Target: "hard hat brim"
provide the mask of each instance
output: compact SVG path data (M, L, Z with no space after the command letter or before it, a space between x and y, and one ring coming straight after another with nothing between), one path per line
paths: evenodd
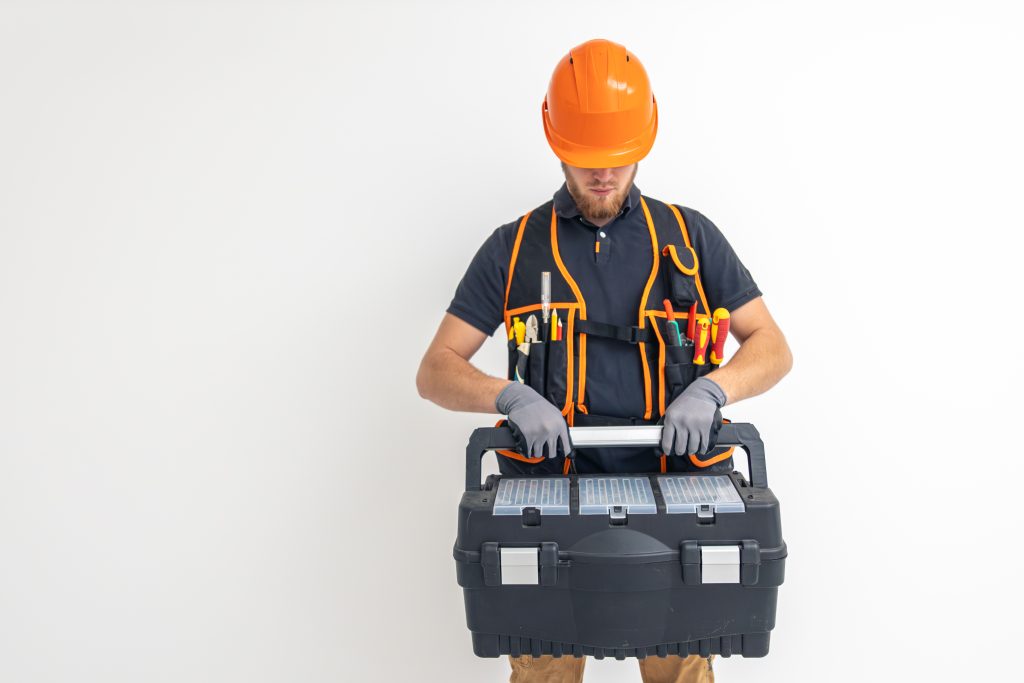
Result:
M640 134L630 140L624 141L610 148L606 147L597 148L569 140L559 135L553 128L547 109L546 98L542 106L542 112L545 135L552 150L560 160L571 166L583 168L608 168L626 166L643 159L649 152L653 145L657 132L658 122L656 102L654 105L650 124Z

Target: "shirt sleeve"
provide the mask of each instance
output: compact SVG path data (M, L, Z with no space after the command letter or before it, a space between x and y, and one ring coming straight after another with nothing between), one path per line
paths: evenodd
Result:
M751 275L722 233L711 221L697 211L681 207L693 247L698 256L700 277L711 310L721 307L733 312L749 301L762 296L761 292Z
M447 311L490 336L504 322L504 295L515 232L518 226L518 221L500 227L493 232L477 251L458 286Z

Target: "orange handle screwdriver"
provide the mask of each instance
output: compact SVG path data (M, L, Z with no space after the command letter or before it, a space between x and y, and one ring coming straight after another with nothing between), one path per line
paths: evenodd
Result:
M683 342L671 303L669 299L664 299L663 305L666 312L667 324L666 322L667 333L666 342L672 346L682 346Z
M710 339L710 322L707 317L702 317L696 323L694 346L694 357L693 361L695 365L704 365L706 362L706 356Z
M730 323L730 316L728 311L723 308L717 308L713 314L711 332L711 338L712 348L710 354L710 360L713 365L719 365L723 362L724 356L724 346L728 334Z

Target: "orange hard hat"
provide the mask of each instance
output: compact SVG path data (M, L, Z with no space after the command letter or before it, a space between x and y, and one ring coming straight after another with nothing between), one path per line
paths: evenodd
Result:
M594 39L575 47L556 65L542 108L544 128L549 144L557 156L568 165L587 168L601 168L627 166L645 157L653 145L657 130L657 107L646 72L640 61L623 46L607 40Z

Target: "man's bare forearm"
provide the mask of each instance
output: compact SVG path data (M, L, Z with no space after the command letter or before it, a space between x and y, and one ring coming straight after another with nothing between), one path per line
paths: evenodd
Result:
M421 396L449 410L483 413L496 413L495 401L499 393L509 384L509 380L495 377L483 373L469 362L450 349L439 349L431 351L424 359L417 376L417 386Z
M781 331L770 329L762 329L754 332L741 345L734 357L727 363L710 373L708 377L717 383L725 393L729 404L764 393L780 381L791 369L793 360L791 351Z

